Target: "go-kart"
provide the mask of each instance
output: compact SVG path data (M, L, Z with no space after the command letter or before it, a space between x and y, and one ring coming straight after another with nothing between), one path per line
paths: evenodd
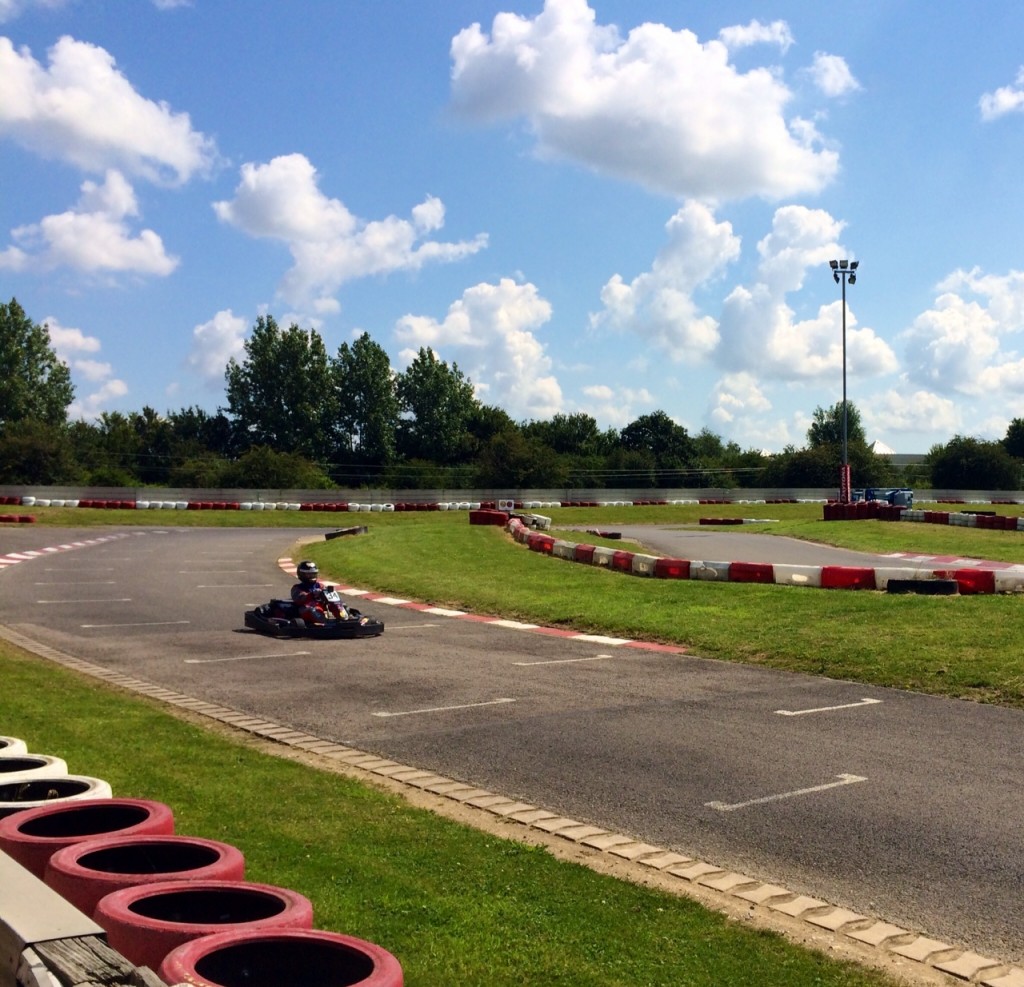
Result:
M245 613L244 618L245 627L272 636L300 636L314 638L355 638L379 636L385 630L383 621L364 614L357 609L343 604L335 587L326 587L323 594L325 619L323 623L308 621L299 616L299 608L290 600L274 599Z

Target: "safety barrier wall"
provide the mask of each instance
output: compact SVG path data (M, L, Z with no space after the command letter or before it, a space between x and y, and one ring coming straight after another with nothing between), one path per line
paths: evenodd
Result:
M902 521L917 522L976 528L987 530L1024 531L1024 516L1008 515L999 515L992 511L966 510L954 513L943 511L916 509L908 509L903 512Z
M955 581L960 594L1024 593L1024 566L993 570L970 567L923 568L907 566L813 566L809 565L691 560L668 558L551 538L529 530L518 517L512 516L505 527L515 541L527 543L530 548L566 560L650 578L784 585L829 589L873 590L887 591L891 581L910 582Z
M0 506L76 507L81 506L124 509L184 509L201 510L270 510L293 509L327 511L467 510L487 506L519 510L550 507L650 506L667 505L817 504L858 509L858 504L883 502L857 502L847 505L838 505L834 491L814 488L792 489L755 489L724 491L705 488L681 490L615 490L611 489L526 491L452 490L338 489L334 490L200 489L84 487L45 487L0 485ZM915 498L919 503L1017 505L1024 504L1024 491L953 491L915 490Z

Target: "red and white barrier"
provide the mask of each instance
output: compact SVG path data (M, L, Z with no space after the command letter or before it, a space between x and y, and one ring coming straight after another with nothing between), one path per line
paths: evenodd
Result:
M687 579L721 582L768 584L833 589L887 590L890 580L917 581L955 580L961 594L1006 593L1024 593L1024 567L998 563L978 564L973 560L927 556L891 556L914 561L919 565L847 566L819 566L787 564L674 559L555 539L530 531L520 519L513 516L505 527L515 541L528 544L530 548L559 558L650 578ZM921 565L933 562L935 567Z

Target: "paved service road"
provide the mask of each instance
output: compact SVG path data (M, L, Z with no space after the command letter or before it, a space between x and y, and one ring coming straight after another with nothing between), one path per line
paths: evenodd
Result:
M92 529L80 531L37 529L0 530L0 554L102 537L100 544L40 556L0 570L0 621L44 645L176 690L496 791L898 924L1007 961L1024 962L1019 890L1024 886L1024 716L1015 711L636 648L617 647L375 603L363 606L388 625L382 638L337 642L269 639L243 630L242 612L291 585L276 562L304 532L261 529ZM725 561L717 534L714 552L662 547L667 554Z

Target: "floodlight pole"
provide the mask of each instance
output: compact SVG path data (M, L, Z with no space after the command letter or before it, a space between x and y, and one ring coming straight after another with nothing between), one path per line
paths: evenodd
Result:
M829 261L835 283L841 283L842 295L842 459L840 479L840 503L851 503L851 480L848 447L847 364L846 349L846 293L847 279L851 285L856 283L856 271L860 262L843 259Z

